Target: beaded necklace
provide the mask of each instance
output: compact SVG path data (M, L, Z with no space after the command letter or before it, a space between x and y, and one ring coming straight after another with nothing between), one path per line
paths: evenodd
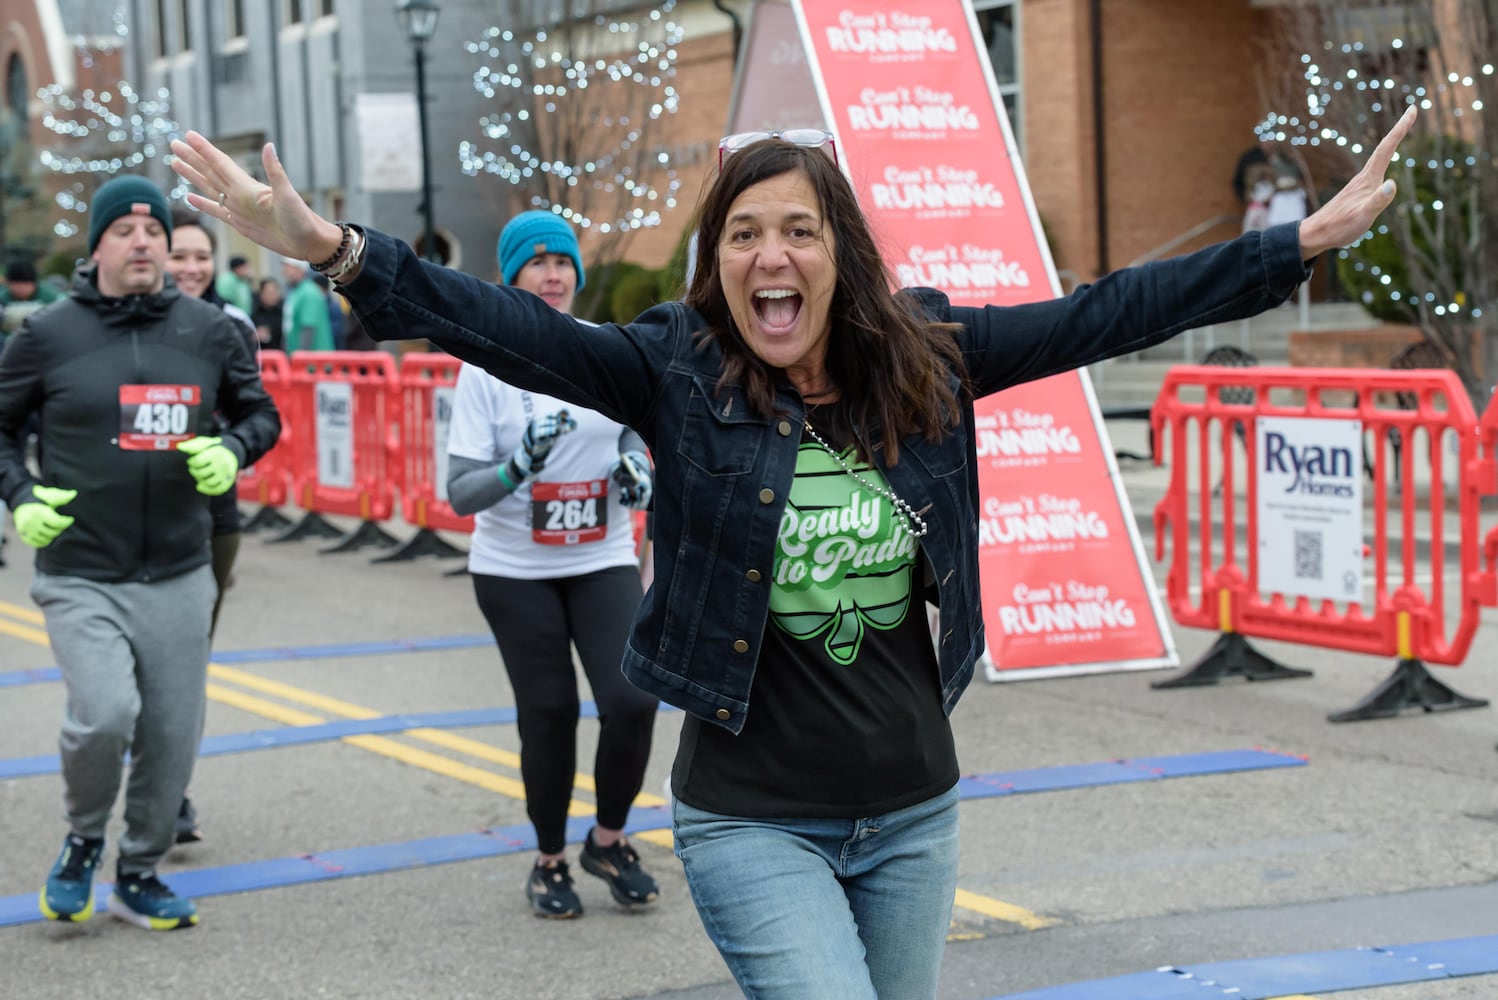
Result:
M844 471L871 492L884 498L891 503L897 513L905 517L897 523L910 537L918 539L927 535L928 527L926 523L905 500L896 495L893 490L882 487L870 481L858 472L836 451L822 438L812 426L808 418L802 424L815 443L834 459Z

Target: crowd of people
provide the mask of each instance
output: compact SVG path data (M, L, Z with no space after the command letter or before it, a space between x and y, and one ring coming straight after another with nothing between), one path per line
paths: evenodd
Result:
M86 920L125 751L132 755L112 912L152 930L192 926L198 913L153 873L185 812L216 598L228 586L211 501L276 440L278 417L259 380L252 347L272 344L244 295L255 283L240 259L212 278L213 219L285 260L282 349L321 347L336 335L315 300L330 283L376 341L424 337L465 361L455 395L448 488L454 509L479 515L469 559L477 604L493 629L516 703L527 808L539 851L522 890L538 917L577 918L584 909L566 862L566 819L575 768L579 697L573 650L598 704L597 817L577 857L625 908L656 904L660 890L622 831L645 772L658 700L686 712L670 782L676 852L704 928L746 997L934 997L958 871L957 756L949 717L984 650L977 561L974 401L995 391L1159 343L1191 326L1249 316L1287 300L1319 255L1359 238L1396 193L1383 174L1413 112L1380 143L1362 173L1308 217L1180 257L1110 274L1064 298L1010 307L961 308L936 289L897 289L827 132L729 136L692 224L697 236L688 289L626 324L593 325L570 315L586 276L575 233L557 214L527 211L502 228L492 282L429 263L388 234L314 214L267 145L263 184L196 132L173 144L173 169L192 185L197 218L172 217L159 189L141 177L117 177L93 196L90 259L66 299L27 318L0 356L0 495L11 503L20 537L38 550L35 587L69 692L61 740L67 835L38 902L52 920ZM627 512L650 507L653 526L652 582L643 592ZM42 465L28 468L22 436L40 414ZM170 330L192 334L191 351L152 349ZM856 562L826 556L852 547L870 555ZM98 362L69 368L61 360L88 353ZM934 643L926 605L940 609ZM123 364L127 331L138 360Z
M225 268L211 279L212 298L235 308L249 321L259 347L268 350L359 350L373 348L373 342L363 335L357 320L350 318L347 301L332 292L326 278L311 270L305 262L286 259L277 262L277 276L254 277L247 257L237 254L230 257ZM9 335L18 331L24 319L42 307L67 296L69 278L56 273L40 278L34 261L14 260L5 267L5 284L0 289L0 334Z

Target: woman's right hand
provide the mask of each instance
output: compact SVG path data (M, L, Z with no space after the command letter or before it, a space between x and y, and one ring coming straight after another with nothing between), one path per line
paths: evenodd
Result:
M170 144L175 157L170 167L196 189L187 199L191 205L273 252L305 261L325 261L336 253L343 237L340 227L314 213L293 187L271 143L262 148L262 163L269 185L256 181L231 158L196 131L189 131L184 138Z

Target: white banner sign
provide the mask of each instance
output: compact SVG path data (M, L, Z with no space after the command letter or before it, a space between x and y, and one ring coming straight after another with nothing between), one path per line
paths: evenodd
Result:
M1262 417L1257 419L1257 466L1258 586L1261 593L1355 602L1361 599L1363 558L1362 425L1358 420Z
M344 382L319 382L314 385L315 425L318 480L321 485L351 489L354 485L353 467L352 398L352 385Z
M440 386L433 389L433 407L434 453L433 458L434 464L435 494L437 499L444 502L448 500L447 482L449 471L448 441L452 417L455 388L450 386Z
M360 182L365 191L417 192L421 186L421 155L418 107L412 93L360 93L355 96L355 117L359 148Z

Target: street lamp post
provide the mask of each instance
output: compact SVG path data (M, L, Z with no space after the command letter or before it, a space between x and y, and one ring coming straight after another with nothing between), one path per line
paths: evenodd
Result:
M423 219L422 256L427 260L440 261L434 230L425 77L425 44L434 36L440 11L439 5L433 0L403 0L397 5L396 13L404 32L414 49L421 155L421 208Z

